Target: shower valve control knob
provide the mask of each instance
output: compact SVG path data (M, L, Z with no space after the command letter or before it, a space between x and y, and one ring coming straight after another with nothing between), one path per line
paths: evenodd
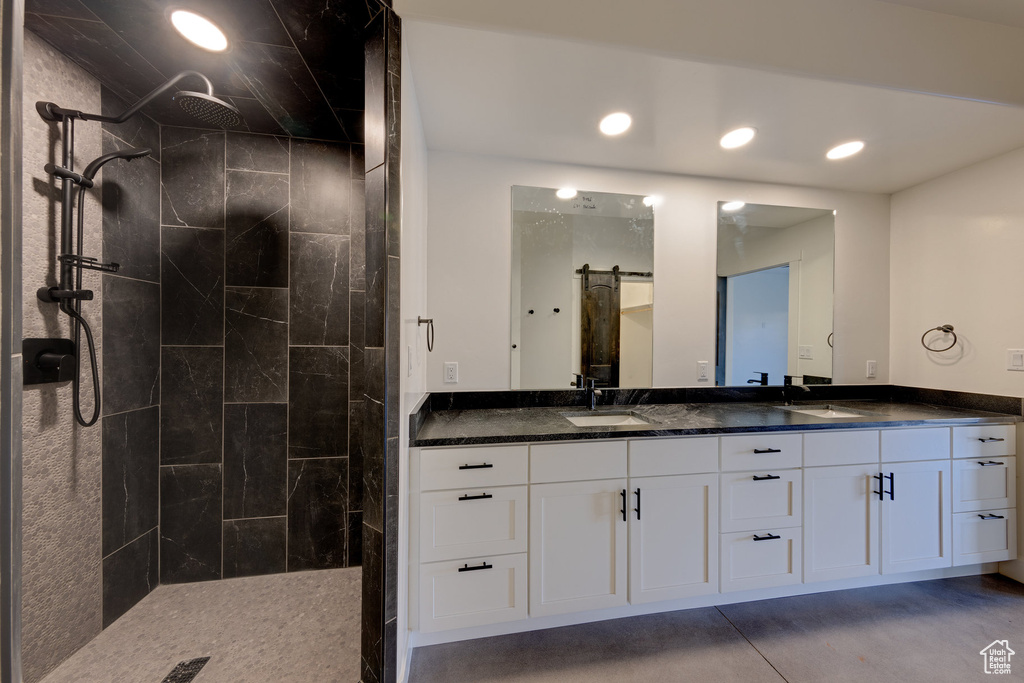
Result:
M50 287L48 288L40 288L37 292L37 297L42 301L52 303L65 299L89 301L93 300L95 294L90 290L62 290L57 287Z

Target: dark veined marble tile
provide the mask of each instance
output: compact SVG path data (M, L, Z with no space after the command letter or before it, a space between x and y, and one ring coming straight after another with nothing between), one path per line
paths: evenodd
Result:
M224 525L224 578L230 578L278 573L286 571L287 520L284 516L271 518L225 520Z
M286 134L283 129L260 101L251 97L236 97L227 98L238 110L243 120L239 128L252 133L262 133L278 136Z
M81 19L96 21L97 17L78 0L25 0L25 12L62 17Z
M347 347L291 347L289 351L289 458L319 458L348 456L348 383L349 361Z
M160 435L161 461L162 465L185 464L220 463L222 458L223 369L224 351L222 347L175 347L165 346L162 350L162 383Z
M283 137L229 132L227 136L227 169L233 170L256 171L287 174L289 170L289 140Z
M228 288L225 293L225 402L286 402L288 398L287 375L288 371L287 308L288 291L283 289Z
M104 414L114 414L158 404L160 392L160 285L108 275L103 275L103 301L102 388ZM88 307L84 313L88 320Z
M158 495L159 491L159 447L158 436L160 407L155 407L105 417L102 421L102 556L110 555L148 530L157 526L159 519Z
M347 458L293 460L289 462L288 527L288 571L342 567L346 565L347 495Z
M162 583L174 583L220 579L221 575L221 516L222 474L220 465L205 464L161 467L161 519L160 574Z
M162 166L162 225L215 228L222 228L224 224L224 192L225 140L223 132L165 126L162 130L161 162Z
M352 181L352 204L350 213L351 235L350 276L350 285L352 289L365 291L366 268L365 253L366 236L365 193L365 177L361 175Z
M386 321L386 333L385 348L386 358L391 360L385 366L386 377L385 384L387 412L386 433L390 439L399 436L401 412L401 366L400 359L402 355L400 344L401 322L400 299L400 266L398 258L389 257L388 280L388 305Z
M160 164L152 159L142 158L133 161L115 160L103 165L101 173L103 261L119 263L118 275L159 283L160 273ZM126 144L118 140L109 133L103 132L103 154L128 148Z
M228 404L224 406L225 441L224 452L224 495L223 514L225 519L282 516L287 513L287 450L288 406L284 404Z
M386 444L383 433L384 413L383 404L373 401L366 401L364 405L364 418L362 448L363 485L361 507L364 514L364 522L383 533L385 522L384 515L386 474L385 469L385 456Z
M398 660L397 651L397 619L393 618L386 621L384 628L385 634L384 640L383 671L383 681L397 682L397 664Z
M365 368L364 357L365 327L365 293L360 291L350 291L350 343L350 396L352 400L362 400L365 390Z
M151 150L149 157L159 163L161 142L159 124L147 115L143 113L138 113L123 123L117 124L106 122L102 123L102 129L111 134L127 146L137 148L147 148ZM131 106L106 85L101 84L101 113L105 116L118 117Z
M342 130L342 140L362 145L364 132L364 113L362 109L341 109L335 108L334 112L337 117ZM345 81L342 86L351 92L353 101L357 92L360 103L363 95L363 81L359 80Z
M348 145L305 140L292 140L291 178L292 196L291 231L349 235L349 224L351 165Z
M159 585L159 531L154 527L147 533L102 560L102 624L105 629Z
M347 548L347 566L351 567L360 566L362 563L362 535L363 531L362 512L349 512L348 517Z
M394 619L398 612L398 590L397 586L399 543L398 522L399 518L398 471L399 451L398 438L392 438L387 441L386 451L385 510L385 604L384 617L386 621Z
M365 100L364 107L365 113L364 136L366 171L373 169L385 162L386 127L386 109L385 105L387 68L386 55L386 23L385 12L380 12L367 26L365 37L365 67L364 86Z
M290 343L298 345L329 345L344 346L349 344L349 238L345 236L297 233L291 236L290 297Z
M382 675L382 666L384 627L384 553L382 532L364 524L363 533L362 572L362 608L361 649L363 660L363 681L380 680Z
M231 65L235 75L262 104L288 134L297 137L335 140L340 136L341 130L336 117L298 51L290 46L278 46L252 42L238 42L231 55Z
M288 287L288 239L289 183L286 175L227 170L226 229L226 282L228 286Z
M349 511L361 511L363 496L363 441L364 435L363 425L365 418L365 403L362 400L350 403L349 418Z
M386 239L385 168L381 166L367 172L365 193L366 201L365 281L366 293L365 347L383 347L385 342L385 309L387 302L387 264L388 260Z
M223 230L174 227L163 227L161 249L162 343L168 345L218 345L223 343L224 323L223 319L225 238Z

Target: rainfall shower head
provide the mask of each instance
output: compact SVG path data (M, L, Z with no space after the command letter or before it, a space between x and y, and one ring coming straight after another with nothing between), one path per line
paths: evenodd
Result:
M173 96L173 100L188 114L205 123L225 128L237 126L241 121L240 113L234 106L210 94L192 91L179 91Z

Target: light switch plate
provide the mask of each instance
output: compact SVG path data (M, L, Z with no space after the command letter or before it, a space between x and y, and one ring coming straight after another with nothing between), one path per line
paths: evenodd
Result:
M702 382L709 380L709 361L697 361L697 380Z
M812 346L808 345L800 345L798 348L798 354L800 359L813 360L813 355Z
M1019 371L1024 372L1024 349L1007 349L1007 365L1006 369L1009 371Z
M872 379L877 377L877 362L874 360L868 360L866 363L866 378Z

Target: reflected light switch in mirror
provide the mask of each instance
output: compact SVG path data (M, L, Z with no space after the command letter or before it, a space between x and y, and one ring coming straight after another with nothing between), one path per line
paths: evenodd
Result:
M798 347L799 359L811 360L813 359L812 346L808 345L801 345Z

